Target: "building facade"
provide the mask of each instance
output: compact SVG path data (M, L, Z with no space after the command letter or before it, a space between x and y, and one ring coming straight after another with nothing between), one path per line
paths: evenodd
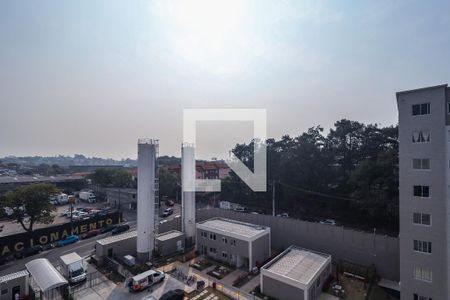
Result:
M271 253L270 228L263 226L246 223L228 219L214 218L198 223L197 224L196 245L199 252L215 260L221 261L238 268L242 267L250 270L256 266L261 266L264 261L269 258Z
M129 188L107 188L105 189L106 193L106 196L108 204L114 207L118 207L132 209L136 209L137 201L137 189Z
M449 223L450 217L449 196L450 120L450 91L446 84L432 87L396 93L399 113L399 188L400 198L399 202L400 226L400 276L401 300L411 300L450 299L449 284L449 273L450 269L449 258Z

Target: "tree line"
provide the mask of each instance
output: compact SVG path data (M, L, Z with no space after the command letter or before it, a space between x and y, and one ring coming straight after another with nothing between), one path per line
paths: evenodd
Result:
M365 124L360 122L343 119L336 122L327 135L321 126L313 127L295 138L285 134L280 140L270 139L266 140L267 150L267 183L269 191L265 193L252 192L234 173L222 183L221 199L238 202L251 207L271 208L272 198L272 189L274 184L277 211L287 211L293 216L312 221L329 218L337 220L340 224L368 230L376 229L390 233L398 233L398 126L381 127L376 124ZM253 164L253 141L247 144L237 144L233 150L234 154L239 158L252 170Z

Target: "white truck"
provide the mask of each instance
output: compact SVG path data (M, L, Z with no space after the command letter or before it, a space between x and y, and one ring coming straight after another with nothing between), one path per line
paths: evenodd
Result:
M63 205L68 203L68 195L64 193L59 193L61 194L56 194L51 196L49 200L53 205Z
M83 201L85 201L89 203L93 203L96 202L96 198L95 194L89 191L81 191L79 194L79 199Z
M83 260L75 251L71 253L67 254L60 257L62 263L61 267L62 274L66 277L70 284L75 284L83 282L87 277L87 271L84 265Z

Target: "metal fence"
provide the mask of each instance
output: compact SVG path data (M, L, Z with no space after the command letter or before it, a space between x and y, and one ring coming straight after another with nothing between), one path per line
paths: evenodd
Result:
M108 278L101 273L97 271L92 272L87 274L87 278L85 282L75 285L71 286L70 289L70 293L73 295L75 293L79 292L88 288L91 288L106 282L108 281Z

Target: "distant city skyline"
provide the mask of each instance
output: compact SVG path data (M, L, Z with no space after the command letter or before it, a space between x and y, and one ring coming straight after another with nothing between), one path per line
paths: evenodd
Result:
M320 125L328 131L335 121L344 118L384 126L395 125L398 119L395 98L396 91L448 83L450 66L449 3L441 0L433 5L422 1L338 1L171 1L100 1L70 2L52 1L24 2L7 0L0 4L0 155L35 156L71 155L78 153L88 156L119 159L137 157L137 139L143 137L160 139L160 154L179 157L181 153L182 133L182 113L184 108L262 108L267 110L267 136L278 139L285 134L295 136L313 126ZM237 143L248 142L252 135L250 124L198 124L197 159L226 158L228 151Z

